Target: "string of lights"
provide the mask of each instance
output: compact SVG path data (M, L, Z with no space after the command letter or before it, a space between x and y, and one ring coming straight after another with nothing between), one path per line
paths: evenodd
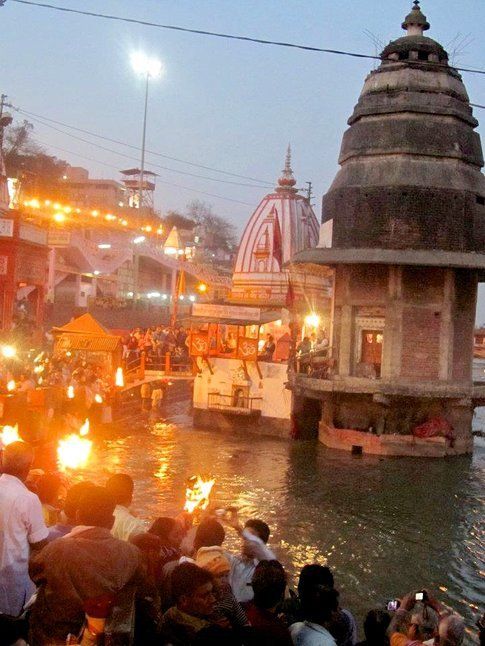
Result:
M80 132L109 142L118 144L132 149L139 150L139 146L131 144L115 139L59 121L18 107L10 106L16 111L30 118L42 119L60 126ZM155 151L147 149L146 152L152 155L178 162L184 164L208 170L229 176L252 181L270 187L274 185L271 182L227 171L213 167L184 160Z
M366 59L380 60L380 56L341 50L309 46L295 43L276 41L258 38L190 28L153 22L139 19L77 9L28 0L10 0L10 2L63 12L77 14L99 19L115 21L141 25L149 27L188 33L218 38L241 41L258 44L282 47L321 53L326 53L357 58ZM485 70L454 67L459 71L485 75ZM417 61L413 61L413 66L420 63ZM435 63L436 67L440 65L445 66L445 64Z

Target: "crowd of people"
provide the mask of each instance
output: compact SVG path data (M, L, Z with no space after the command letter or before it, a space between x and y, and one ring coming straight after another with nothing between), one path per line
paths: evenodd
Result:
M286 569L269 546L271 530L263 519L249 518L242 524L236 509L205 511L198 516L184 512L176 517L160 517L148 522L130 512L135 483L128 474L115 473L101 486L85 480L70 486L56 474L41 474L32 471L33 451L26 442L13 442L3 450L0 483L0 644L28 644L35 646L66 644L152 644L162 646L204 645L291 646L418 646L427 645L460 646L465 638L464 620L434 599L430 591L418 590L369 610L364 622L362 636L352 613L338 593L338 584L329 568L319 563L306 564L301 570L296 591L289 589ZM237 532L241 538L240 551L225 548L227 531ZM479 624L481 644L485 636L483 621Z
M185 364L189 362L188 345L188 334L183 326L158 325L144 329L139 327L130 331L130 333L122 338L123 350L123 360L128 367L130 363L138 361L142 353L145 354L148 363L160 363L164 361L167 354L170 354L171 362L175 364Z

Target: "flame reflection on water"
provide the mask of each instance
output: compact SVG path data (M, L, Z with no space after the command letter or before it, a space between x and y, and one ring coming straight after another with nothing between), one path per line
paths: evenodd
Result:
M480 572L483 568L483 495L485 451L480 448L473 459L466 457L447 460L385 460L367 456L356 458L346 454L333 453L310 443L288 443L268 438L257 438L235 433L193 430L183 418L176 423L159 423L147 428L141 427L96 443L84 476L103 484L112 472L127 472L135 479L134 510L147 518L178 514L184 506L186 479L195 473L211 473L217 480L213 503L218 507L237 506L243 519L255 515L267 521L272 530L271 544L288 569L292 583L296 572L306 563L316 561L331 566L344 604L356 612L360 625L366 610L383 605L388 599L426 586L436 591L438 598L465 616L469 628L473 626L477 607L484 600ZM227 529L226 545L235 549L240 541L235 533Z

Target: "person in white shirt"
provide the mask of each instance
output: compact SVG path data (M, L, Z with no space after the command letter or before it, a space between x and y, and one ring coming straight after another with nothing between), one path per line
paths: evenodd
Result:
M109 478L106 484L106 489L115 503L114 517L115 519L111 532L113 536L121 540L130 541L134 536L147 532L148 528L146 522L132 514L129 508L132 502L134 487L133 479L128 474L115 474Z
M301 598L304 621L295 623L290 626L290 633L294 646L336 646L335 639L326 628L331 620L333 614L338 610L338 593L334 590L321 585L314 585L309 588Z
M29 577L28 566L31 551L40 549L46 544L48 530L45 524L40 501L36 494L30 492L24 484L33 461L33 450L26 442L14 442L3 449L2 456L2 469L3 473L0 477L0 613L19 617L25 604L35 591L35 586Z
M254 572L258 563L263 560L276 560L276 556L267 545L270 534L270 529L266 523L258 519L248 519L243 528L235 511L232 516L228 522L242 536L242 543L241 554L237 555L225 553L231 565L231 570L229 576L229 583L238 602L242 603L252 600L254 595L251 583Z

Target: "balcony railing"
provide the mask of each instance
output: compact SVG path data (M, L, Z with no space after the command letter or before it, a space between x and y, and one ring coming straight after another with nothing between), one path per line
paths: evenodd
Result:
M262 397L251 397L238 394L228 395L230 394L212 393L208 393L208 408L211 410L219 410L244 415L257 415L261 413L261 407Z

